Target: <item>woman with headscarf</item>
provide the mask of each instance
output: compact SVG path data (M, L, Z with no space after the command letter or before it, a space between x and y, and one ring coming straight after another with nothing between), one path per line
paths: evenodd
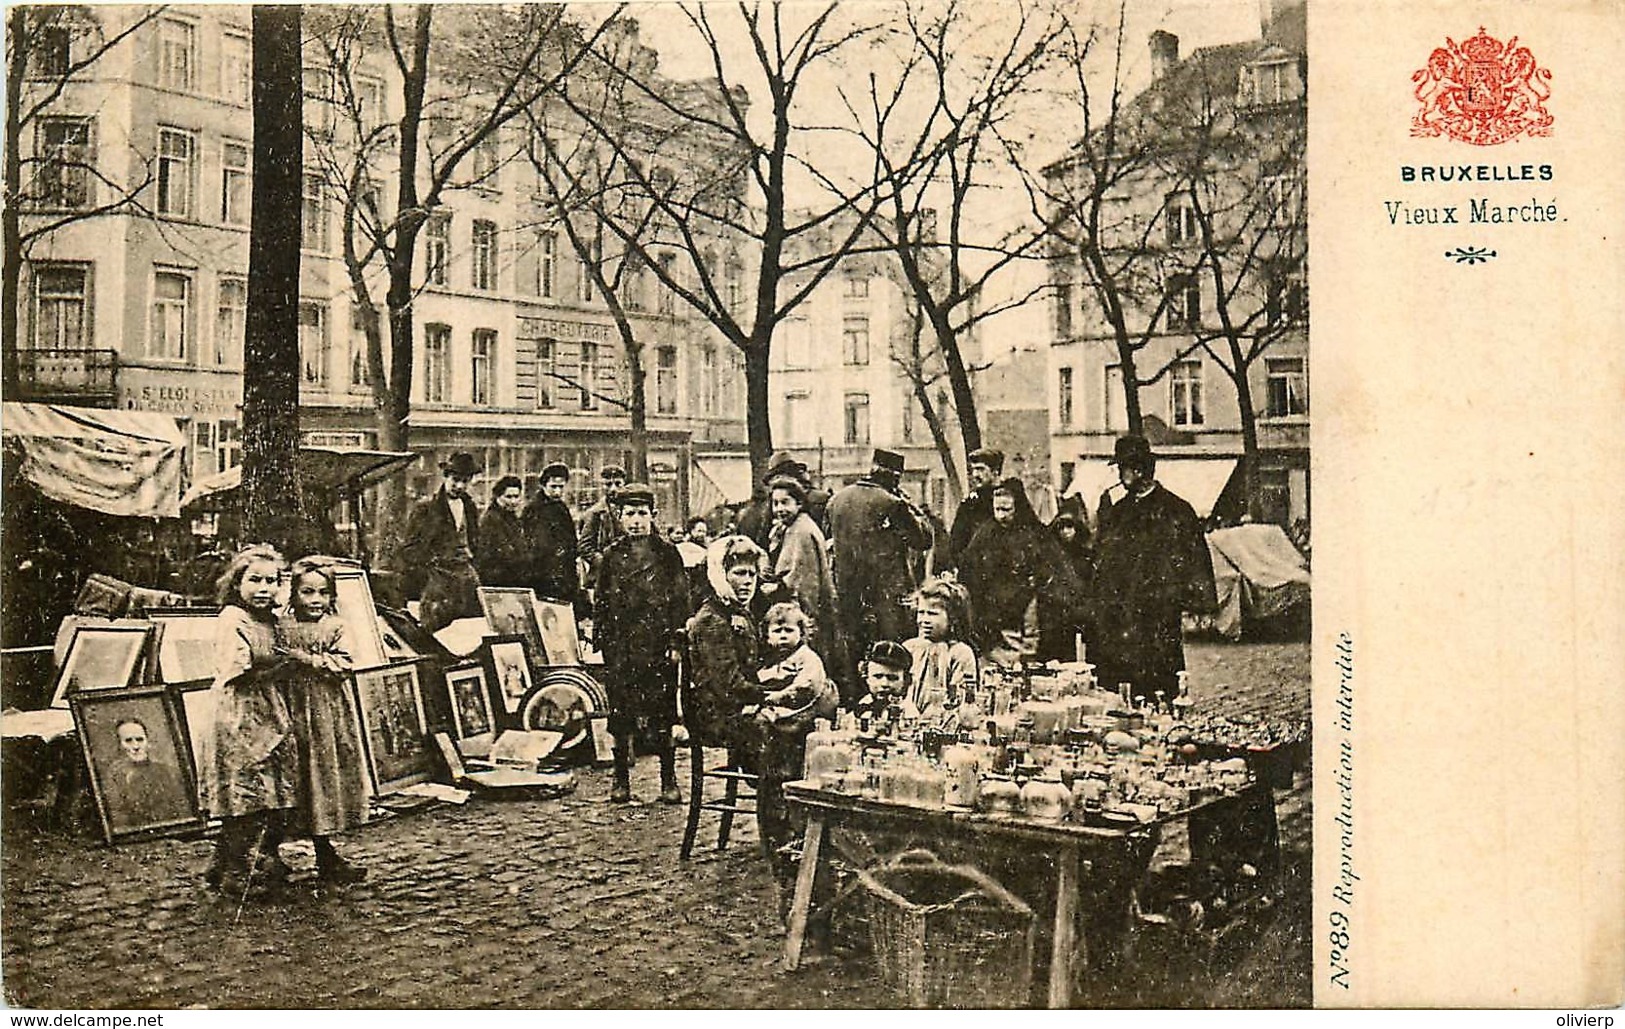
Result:
M1009 668L1058 648L1059 627L1082 595L1081 585L1055 539L1035 515L1020 479L1008 478L995 485L992 496L993 520L978 529L960 562L961 577L970 592L979 650L989 660Z
M750 538L735 534L712 543L707 553L707 578L712 591L686 625L689 684L684 696L683 718L691 739L704 746L728 748L731 761L752 768L761 741L753 722L754 709L765 692L758 679L758 626L751 612L765 555Z

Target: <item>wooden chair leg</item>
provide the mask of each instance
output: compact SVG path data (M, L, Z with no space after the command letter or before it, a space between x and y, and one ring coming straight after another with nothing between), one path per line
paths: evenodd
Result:
M719 851L724 850L727 845L731 831L734 813L731 809L737 805L738 798L739 780L730 778L725 781L725 802L729 809L721 812L721 817L717 847Z
M690 745L689 750L690 774L690 785L686 824L680 850L680 860L689 860L697 833L703 800L704 776L704 758L703 749L697 745Z

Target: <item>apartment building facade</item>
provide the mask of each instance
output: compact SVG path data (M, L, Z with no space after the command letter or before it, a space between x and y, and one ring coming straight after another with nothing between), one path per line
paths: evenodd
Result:
M250 8L242 6L167 7L70 81L19 143L40 158L25 188L29 224L113 206L39 236L24 255L19 347L23 398L170 413L188 433L188 470L196 480L238 463L252 150ZM468 158L467 187L446 191L419 243L410 446L423 456L408 473L415 493L434 488L437 461L453 450L471 450L485 467L484 485L507 473L533 479L552 460L570 465L577 504L594 502L600 468L630 459L626 361L615 322L553 213L546 188L526 155L535 146L528 120L515 119ZM363 325L342 257L342 194L314 150L342 134L331 99L335 74L306 49L306 153L300 294L301 422L308 443L355 448L378 446ZM686 510L693 454L743 450L743 370L737 352L647 275L622 297L644 349L650 477L672 517ZM380 60L349 76L371 117L383 123L399 118L400 90ZM143 10L116 6L82 9L104 39L115 35ZM393 169L385 163L370 175L380 198L394 203Z

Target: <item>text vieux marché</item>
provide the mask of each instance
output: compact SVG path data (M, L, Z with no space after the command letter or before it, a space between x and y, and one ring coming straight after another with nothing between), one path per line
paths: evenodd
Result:
M1503 202L1486 197L1469 197L1464 203L1452 204L1415 203L1404 200L1383 200L1384 211L1390 225L1529 224L1563 221L1556 199L1530 196L1527 201ZM1424 184L1551 182L1556 177L1550 164L1498 165L1399 165L1400 182Z

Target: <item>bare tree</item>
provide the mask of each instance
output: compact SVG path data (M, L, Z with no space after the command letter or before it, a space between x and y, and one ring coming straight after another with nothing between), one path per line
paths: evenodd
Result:
M0 213L0 244L3 249L3 275L0 279L0 389L14 397L19 384L19 312L21 308L21 268L32 243L72 223L132 209L145 210L139 195L153 182L149 163L145 178L128 182L113 178L97 159L88 122L66 122L53 126L62 138L44 140L27 155L22 144L28 133L45 127L70 83L88 73L97 62L164 11L162 6L140 8L110 36L91 7L77 5L15 5L7 12L4 160L4 203ZM24 210L39 212L24 228Z
M926 423L947 478L950 497L955 500L963 496L964 488L943 414L946 403L940 405L933 400L931 389L947 375L937 351L923 346L926 318L919 303L909 303L908 308L908 326L903 345L892 349L891 359L909 382L911 393Z
M1045 193L1019 171L1027 162L1018 121L1042 97L1031 88L1047 67L1064 27L1050 7L1027 0L989 10L957 0L942 5L911 0L905 11L900 71L885 84L871 74L865 96L843 95L866 148L874 154L883 178L886 218L877 220L873 232L897 259L907 289L930 331L951 389L961 439L967 452L982 445L975 393L960 343L975 325L1041 297L1049 287L1042 285L996 303L986 303L988 283L1020 262L1042 258L1049 235ZM1022 191L1026 217L1010 224L1007 190ZM915 124L899 124L898 112L912 109L926 112Z
M1199 348L1222 370L1235 389L1242 437L1245 493L1251 516L1260 517L1257 473L1259 460L1258 415L1252 391L1252 372L1278 342L1302 331L1307 318L1306 239L1304 208L1306 118L1302 97L1264 98L1249 94L1250 81L1243 68L1239 98L1237 61L1211 58L1193 61L1178 90L1165 98L1157 113L1169 140L1178 140L1158 157L1170 181L1180 183L1178 194L1194 228L1189 245L1191 266L1210 288L1212 318L1193 325L1191 341L1148 381L1154 380Z
M243 524L247 539L272 541L287 549L304 550L320 545L305 529L305 505L297 475L296 456L299 443L299 389L298 310L302 160L301 59L301 7L257 4L252 11L253 167L248 289L243 364Z
M817 103L815 79L837 67L844 53L875 36L875 26L843 23L834 2L811 9L741 3L727 16L720 5L684 4L680 14L709 58L716 77L703 82L672 83L655 75L650 65L622 65L616 52L600 48L594 71L624 81L628 98L667 126L669 161L643 163L643 137L623 122L608 120L569 88L561 94L566 106L623 161L627 188L654 205L654 221L645 223L641 204L627 205L631 215L599 205L603 226L672 293L704 317L743 355L747 390L746 418L753 478L760 481L773 448L768 397L769 358L775 330L840 262L870 224L880 203L880 171L872 165L853 177L858 187L829 190L823 184L844 180L828 163L834 130L822 120L828 107ZM754 117L746 80L765 86L762 112ZM754 291L737 290L733 273L753 268ZM705 159L681 163L687 150L706 153ZM665 254L679 255L685 267L660 260ZM729 46L724 37L743 39L743 48ZM740 247L731 258L717 250ZM746 203L752 191L760 206Z
M1043 188L1053 209L1051 255L1056 276L1057 338L1073 336L1071 278L1074 267L1081 267L1083 285L1104 319L1107 339L1115 346L1122 377L1128 432L1143 431L1136 355L1164 329L1164 318L1177 295L1167 285L1189 269L1180 256L1159 245L1158 236L1168 234L1162 204L1147 213L1134 199L1152 192L1178 190L1180 183L1168 183L1158 159L1165 142L1147 99L1125 97L1123 85L1125 4L1120 3L1110 51L1111 68L1104 95L1090 82L1101 28L1069 26L1060 47L1072 84L1081 128L1077 141L1067 154L1044 171L1047 181Z

